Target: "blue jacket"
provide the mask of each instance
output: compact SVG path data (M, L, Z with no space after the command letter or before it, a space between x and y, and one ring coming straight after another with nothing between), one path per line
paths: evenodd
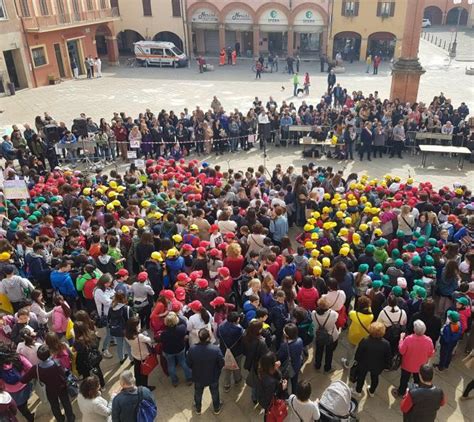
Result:
M243 306L243 310L245 314L245 318L247 323L254 319L256 315L256 308L249 300L245 302Z
M225 354L227 347L231 348L231 351L235 357L239 356L243 354L242 338L244 330L241 326L227 321L226 321L218 327L217 331L217 335L220 340L220 348L222 353Z
M282 281L286 276L294 277L294 276L296 272L296 267L294 263L292 263L282 267L278 273L277 281L279 285Z
M50 278L53 289L58 290L63 296L72 297L77 297L78 295L77 291L74 286L72 279L69 273L61 272L56 270L51 272Z
M1 150L2 154L5 158L10 159L14 158L16 155L13 146L10 142L4 141L3 141L1 145Z
M289 227L288 226L288 221L286 217L284 216L280 216L270 222L270 232L272 233L273 239L274 240L278 242L285 236L287 236Z
M224 357L219 347L208 343L205 344L199 343L190 347L187 356L187 362L189 367L192 371L192 378L195 384L202 386L208 386L212 384L218 383L221 372L224 365Z
M270 322L274 324L277 332L282 330L285 325L290 321L288 307L286 303L277 303L270 310L269 314L269 318Z
M297 339L288 343L282 342L278 351L277 355L279 360L281 361L282 365L287 361L288 357L288 352L291 359L291 363L295 373L299 372L302 365L303 342L301 338L298 337Z
M170 285L174 285L177 276L180 272L184 271L185 267L184 258L180 256L176 259L166 259L165 263L168 271L168 274Z
M453 343L457 343L460 339L462 335L463 331L463 328L461 322L459 322L460 329L456 332L453 332L449 323L445 324L441 331L441 335L440 342L446 344Z

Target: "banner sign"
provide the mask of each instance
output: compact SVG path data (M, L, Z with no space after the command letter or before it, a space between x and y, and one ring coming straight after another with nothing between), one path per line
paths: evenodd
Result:
M6 199L29 199L30 197L28 189L26 184L24 180L5 180L3 183L3 189L4 195Z

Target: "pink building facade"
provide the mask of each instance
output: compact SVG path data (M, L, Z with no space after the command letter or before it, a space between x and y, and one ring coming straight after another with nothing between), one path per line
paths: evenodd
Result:
M266 2L255 0L249 0L245 2L220 0L207 1L187 0L186 20L188 40L194 54L202 54L215 55L223 48L234 48L238 43L242 55L253 57L261 53L272 52L279 55L293 54L308 55L315 55L326 51L329 17L330 0L305 1L301 0L285 0Z
M459 18L459 24L464 26L468 24L470 14L472 13L472 5L469 5L467 0L462 0L461 4L454 4L452 0L425 0L424 18L430 19L432 25L449 25L451 26L456 25Z

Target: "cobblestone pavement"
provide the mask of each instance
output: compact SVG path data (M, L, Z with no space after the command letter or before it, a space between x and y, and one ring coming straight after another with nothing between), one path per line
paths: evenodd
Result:
M301 99L292 98L290 77L280 72L276 74L264 74L262 81L255 81L248 61L243 61L237 66L200 74L195 69L115 68L106 68L103 79L68 81L55 86L19 91L15 97L0 98L0 110L5 110L0 116L0 129L7 129L14 123L33 122L35 116L47 111L58 120L63 120L68 124L83 111L95 119L111 116L113 111L124 111L135 116L149 107L155 112L163 108L179 111L184 107L194 108L197 104L207 110L214 94L218 96L225 108L248 109L255 95L265 100L271 95L280 103L284 100L300 103ZM367 172L378 179L390 171L404 177L413 176L417 182L429 180L437 186L452 184L456 180L474 186L474 166L466 161L463 171L457 170L457 158L436 156L429 157L427 169L421 168L421 157L404 154L404 159L375 159L370 162L340 162L330 159L303 159L299 147L279 148L269 146L266 160L258 149L219 157L203 157L207 161L239 169L266 164L269 170L278 162L285 166L292 164L298 167L310 161L345 169L349 172ZM203 415L199 416L192 413L193 388L181 385L173 389L169 381L158 368L150 377L150 384L158 386L155 392L160 414L159 421L261 421L263 417L259 408L254 409L248 388L242 385L232 389L230 393L220 392L225 407L219 416L214 416L210 408L210 393L204 393ZM419 100L428 101L441 90L457 104L464 100L474 111L474 86L472 77L464 74L464 64L448 61L445 52L422 39L420 50L420 59L427 72L422 78ZM457 355L449 370L436 375L435 382L447 393L448 403L439 413L438 421L474 421L474 401L458 402L464 386L474 375L462 365L463 347L459 347ZM389 387L398 383L399 372L384 372L375 398L364 397L360 403L361 421L381 421L388 422L401 420L399 405L389 393ZM381 98L388 97L390 88L390 67L385 62L377 76L366 74L363 64L348 65L346 74L338 75L338 81L349 90L379 91ZM314 371L310 361L305 365L303 377L312 381L314 398L319 397L332 378L347 380L348 372L342 370L338 360L346 354L346 340L342 340L335 353L336 372L330 376ZM319 73L319 63L303 62L301 72L309 71L312 79L310 102L317 102L326 85L326 75ZM122 369L115 358L103 362L107 381L106 398L117 387L118 375ZM37 408L38 422L51 421L51 416L48 404L42 404ZM80 415L75 403L76 415Z

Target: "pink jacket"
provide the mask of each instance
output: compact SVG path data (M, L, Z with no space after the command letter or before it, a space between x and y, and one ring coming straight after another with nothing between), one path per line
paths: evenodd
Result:
M65 333L67 329L68 319L64 313L64 312L61 306L57 306L53 308L52 319L52 327L54 332L57 333Z
M27 386L19 381L17 383L13 384L9 384L5 382L5 390L9 393L14 393L18 392L22 390ZM32 365L24 356L20 355L19 354L22 365L23 363L23 368L20 374L21 376L25 375L28 370L32 367ZM10 364L6 364L8 365L4 365L3 369L8 370L13 366Z
M432 341L429 337L425 335L419 336L415 334L412 334L399 341L399 349L402 359L401 368L411 373L418 373L420 366L426 364L430 358L434 355L434 349Z

